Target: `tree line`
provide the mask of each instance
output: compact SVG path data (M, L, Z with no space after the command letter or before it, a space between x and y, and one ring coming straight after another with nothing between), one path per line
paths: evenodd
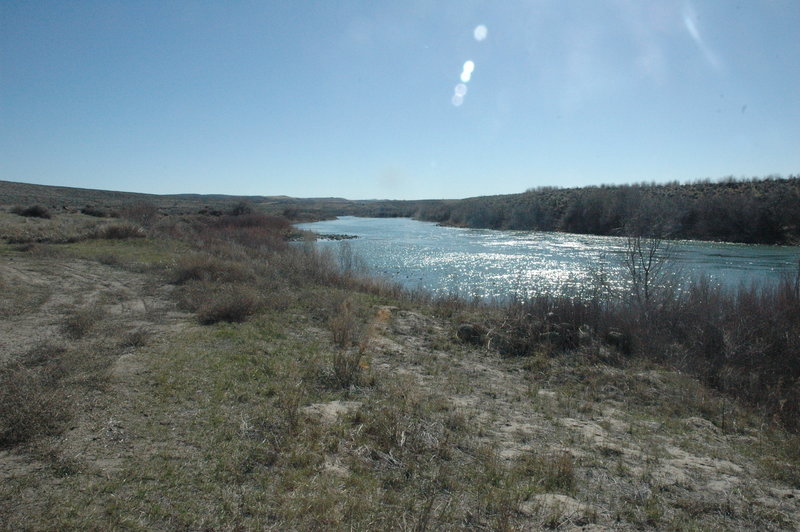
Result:
M719 182L703 181L685 184L674 183L660 184L607 185L565 189L550 187L532 189L520 194L480 197L420 205L415 215L418 219L449 225L477 228L535 230L604 235L647 234L678 239L690 239L769 244L795 244L800 242L800 175L786 178L767 177L762 179L740 180L728 178Z

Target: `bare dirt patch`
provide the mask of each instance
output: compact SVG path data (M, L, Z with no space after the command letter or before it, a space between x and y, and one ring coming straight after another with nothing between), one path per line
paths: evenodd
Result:
M485 349L453 346L453 331L436 319L413 312L392 310L389 326L381 331L387 337L372 341L373 361L388 373L410 375L427 392L444 394L478 430L488 445L495 447L509 466L530 456L552 456L565 454L574 458L576 482L571 492L537 494L521 504L518 512L530 518L530 526L547 526L560 529L592 525L620 529L647 527L681 526L692 522L715 528L795 529L800 519L800 501L792 487L770 479L754 456L745 453L738 444L740 433L724 430L699 415L675 419L657 419L623 401L598 397L587 401L571 386L558 386L560 380L557 360L550 361L554 369L539 374L523 368L526 359L505 359ZM628 372L646 388L665 387L660 371ZM620 370L609 368L611 375ZM445 352L436 346L447 346Z
M53 259L19 256L0 258L0 277L5 295L12 298L36 299L36 303L17 308L17 312L5 315L0 322L0 366L14 364L40 372L55 366L48 374L59 380L50 387L48 397L57 393L60 407L69 418L61 433L34 444L33 448L24 447L5 451L0 455L0 478L6 480L24 475L47 464L70 462L89 470L105 471L114 466L114 460L129 438L121 421L127 416L130 396L139 392L132 376L148 371L141 361L141 350L146 346L155 344L182 327L186 321L185 315L176 311L169 297L169 288L150 276L83 260L62 258ZM34 457L44 454L48 455L44 462Z

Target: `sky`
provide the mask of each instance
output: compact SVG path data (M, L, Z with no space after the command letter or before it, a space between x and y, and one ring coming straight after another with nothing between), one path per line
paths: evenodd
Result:
M539 186L560 187L800 174L800 3L795 0L604 0L405 0L401 2L349 1L25 1L1 0L0 5L0 180L161 194L198 193L363 199L439 199L521 192Z

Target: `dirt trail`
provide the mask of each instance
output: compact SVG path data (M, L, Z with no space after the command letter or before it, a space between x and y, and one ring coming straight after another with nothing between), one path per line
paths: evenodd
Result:
M120 326L130 329L145 325L154 332L168 331L183 314L174 312L174 304L169 298L169 286L157 283L149 276L80 259L5 259L0 260L0 280L10 287L13 297L28 303L20 308L13 308L0 322L0 360L19 355L46 341L58 341L64 337L63 321L75 313L84 310L97 310L106 327Z
M0 259L0 281L16 300L0 321L0 365L24 359L36 348L52 352L73 352L84 358L95 357L101 359L87 365L87 371L100 371L109 377L99 377L98 385L91 385L70 399L71 418L68 429L59 438L49 443L63 457L77 458L91 470L102 472L113 469L122 459L126 439L119 420L132 414L129 407L140 390L135 388L131 376L149 371L142 361L139 343L154 346L188 324L188 315L177 311L169 295L171 287L149 275L79 259L22 258ZM31 456L25 458L13 451L1 451L0 456L0 480L46 467ZM65 325L79 313L88 313L93 323L77 338ZM85 378L81 373L69 379ZM137 332L141 339L131 339Z

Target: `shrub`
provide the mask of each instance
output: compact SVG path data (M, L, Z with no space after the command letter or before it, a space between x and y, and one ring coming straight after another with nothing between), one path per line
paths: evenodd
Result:
M253 272L241 263L223 260L207 254L198 253L181 258L172 269L170 281L174 284L184 284L192 281L215 282L239 282L251 280L253 276Z
M125 206L120 209L119 212L120 217L127 219L145 227L149 227L157 220L159 213L158 207L152 203L144 202L137 202Z
M121 223L117 224L107 225L97 229L91 235L92 238L101 239L118 239L120 240L134 238L144 238L146 235L143 229L137 225L129 223Z
M346 349L359 343L361 335L360 327L357 319L352 300L348 298L339 303L328 321L328 325L332 335L334 344L341 349Z
M260 302L258 297L250 291L240 287L231 286L218 292L201 305L197 311L198 320L201 324L206 325L222 322L243 322L260 308Z
M250 215L253 211L252 206L248 202L240 201L233 206L229 211L229 214L233 216Z
M361 350L348 349L346 350L336 350L333 355L332 361L333 377L336 385L342 388L348 388L361 382L362 371L366 367Z
M108 217L108 213L104 210L90 205L88 205L81 209L81 213L89 216L98 217Z
M145 345L151 333L146 328L138 328L131 331L125 335L120 344L123 347L141 347Z
M29 441L38 436L56 433L68 417L67 404L53 387L47 373L47 368L27 368L21 365L12 365L0 368L0 447L12 446Z
M11 212L18 215L26 217L33 217L46 219L50 219L51 215L49 211L46 207L39 205L35 205L26 208L19 206L14 207Z
M66 336L75 339L79 339L85 336L95 325L102 317L100 311L94 308L87 308L78 310L66 317L62 324L62 330Z

